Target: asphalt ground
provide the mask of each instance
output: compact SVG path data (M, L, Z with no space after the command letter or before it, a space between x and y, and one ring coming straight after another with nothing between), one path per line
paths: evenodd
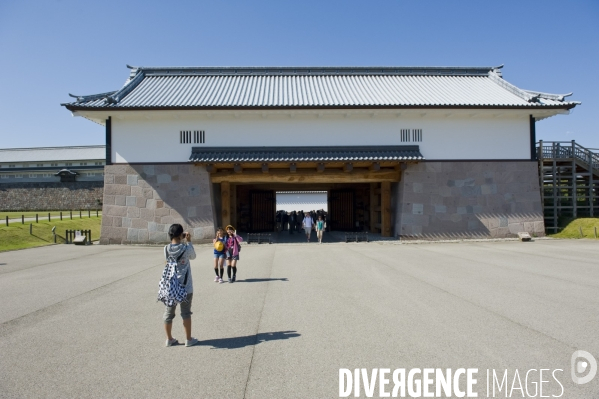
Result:
M560 395L561 388L550 375L554 371L564 390L560 398L599 398L599 375L587 385L575 385L570 377L570 358L575 349L587 350L599 360L599 242L587 240L539 240L529 243L511 241L416 244L403 245L396 242L309 244L245 244L242 250L237 283L214 284L211 245L196 245L197 258L192 264L194 286L193 335L201 341L197 347L164 347L163 306L155 300L163 264L162 248L115 246L54 246L0 253L0 398L339 398L339 369L375 369L450 368L478 368L476 391L486 398L486 369L495 369L500 379L506 369L510 387L517 369L523 386L528 369L546 369L543 395ZM181 341L185 338L178 314L172 332ZM529 373L529 396L540 379L538 372ZM523 397L517 385L511 397Z

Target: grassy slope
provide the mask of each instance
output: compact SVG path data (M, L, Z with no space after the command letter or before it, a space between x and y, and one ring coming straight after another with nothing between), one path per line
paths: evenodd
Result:
M15 223L8 226L0 226L0 252L2 251L34 247L47 245L55 243L53 237L51 230L53 226L56 226L57 238L57 243L64 243L65 230L92 230L92 240L96 240L100 238L101 217L95 217L60 221L61 220L55 220L37 223L26 222L25 224ZM29 224L33 224L33 235L29 234Z
M578 218L568 222L564 229L558 233L549 236L556 238L595 238L594 228L596 227L599 236L599 218ZM582 227L583 237L581 237L580 233L580 229Z

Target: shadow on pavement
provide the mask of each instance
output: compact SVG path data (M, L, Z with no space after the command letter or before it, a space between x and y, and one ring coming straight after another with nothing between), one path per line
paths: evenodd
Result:
M248 278L250 279L238 280L235 282L246 282L250 283L255 282L260 282L279 281L283 281L287 282L289 280L286 278Z
M281 331L277 332L261 333L246 336L227 338L207 340L203 340L198 343L199 346L211 346L215 349L236 349L248 346L256 345L262 342L287 339L302 336L295 331Z

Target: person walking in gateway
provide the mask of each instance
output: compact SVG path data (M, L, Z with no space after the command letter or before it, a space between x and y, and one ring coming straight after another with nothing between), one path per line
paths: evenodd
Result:
M310 214L311 213L306 212L303 219L302 226L306 235L307 239L307 242L310 242L310 238L311 232L313 228L313 220Z
M226 226L227 234L225 246L226 250L227 270L228 280L230 284L236 281L237 265L239 258L239 254L241 247L240 243L243 242L242 237L237 235L234 227L230 225ZM233 273L231 276L231 271Z
M216 276L214 282L223 283L222 277L224 272L225 250L225 233L223 229L219 227L217 231L215 239L213 239L214 249L214 269Z
M317 234L317 238L320 244L322 244L323 235L324 229L324 221L322 215L320 215L319 214L318 219L315 224L315 229Z
M191 238L189 232L184 232L183 227L179 224L174 224L170 226L168 234L172 242L164 247L164 254L167 261L171 258L177 260L176 275L179 282L184 287L187 294L186 301L181 302L181 315L186 336L186 342L185 346L189 347L197 344L198 340L191 335L192 326L191 319L191 308L193 293L193 285L192 274L189 262L197 257L193 246L191 242ZM179 344L178 340L172 337L172 322L174 318L177 305L172 306L166 306L164 314L164 324L167 337L166 344L167 347Z

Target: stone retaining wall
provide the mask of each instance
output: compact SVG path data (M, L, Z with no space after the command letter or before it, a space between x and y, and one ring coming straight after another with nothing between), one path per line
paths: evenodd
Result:
M4 183L0 184L0 210L4 211L55 210L61 210L100 209L103 196L103 182L77 182L63 183L59 182L37 183Z
M403 238L440 239L490 237L516 237L518 232L528 232L532 235L544 236L545 232L542 205L541 203L537 163L532 161L470 162L459 162L423 162L411 165L404 171L396 193L398 198L395 228L395 234Z
M100 244L154 243L169 243L167 232L171 224L178 223L191 233L194 240L207 240L213 238L215 229L210 178L204 167L189 164L179 165L109 165L105 169L103 217Z

